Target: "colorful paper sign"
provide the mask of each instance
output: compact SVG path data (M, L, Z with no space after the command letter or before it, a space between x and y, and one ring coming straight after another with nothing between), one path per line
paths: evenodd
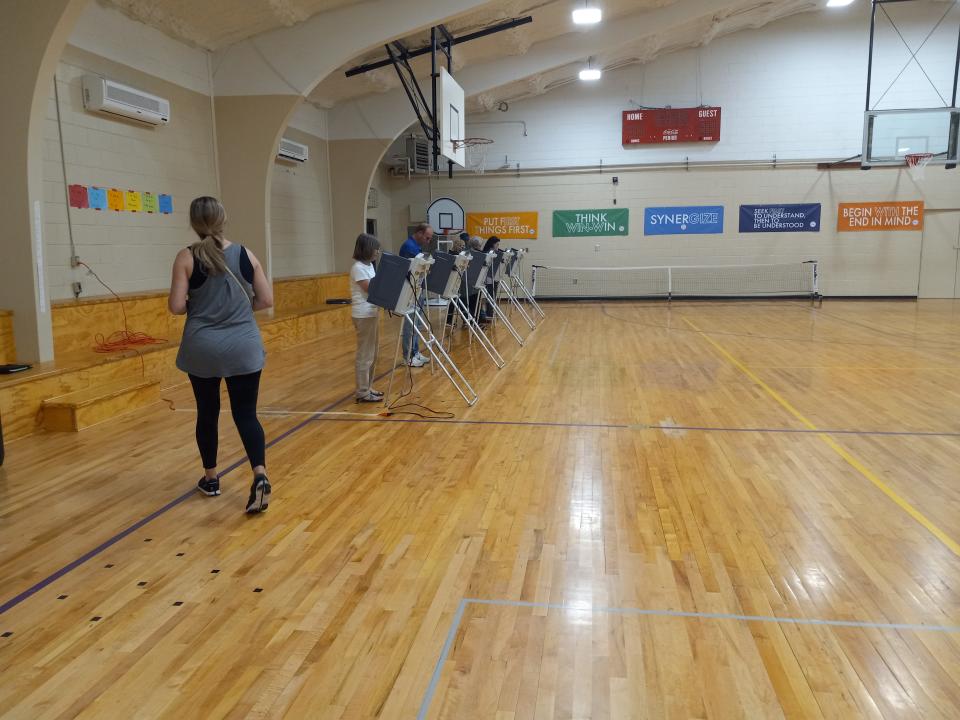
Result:
M89 204L88 191L86 186L71 184L68 188L69 201L70 207L81 209L88 208Z
M161 214L173 214L173 200L171 195L161 194L159 197L159 210Z
M538 212L516 212L514 213L468 213L467 218L467 230L470 234L485 238L494 235L504 240L530 240L538 238Z
M746 233L820 232L821 224L821 204L812 204L756 205L740 205L739 232Z
M89 207L96 210L105 210L108 208L107 193L106 189L93 186L88 188L88 197Z
M128 190L125 195L125 201L126 209L131 212L141 212L143 208L142 203L142 197L140 192L131 190Z
M654 235L722 234L724 226L724 206L688 206L686 207L654 207L646 208L644 219L644 235Z
M625 208L609 209L561 210L553 212L553 237L586 237L609 236L625 236L629 234L629 210Z
M921 231L924 227L924 201L909 201L907 202L885 202L841 203L838 209L838 232L889 231Z
M123 211L125 208L124 193L118 189L112 188L107 191L108 209L115 211Z
M142 197L143 211L147 213L158 213L158 200L156 195L151 192L143 192Z

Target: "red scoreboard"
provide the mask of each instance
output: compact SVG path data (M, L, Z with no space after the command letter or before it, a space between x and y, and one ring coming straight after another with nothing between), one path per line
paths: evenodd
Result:
M720 140L721 115L721 107L699 107L697 108L668 108L628 110L622 112L622 145L696 142L716 142Z

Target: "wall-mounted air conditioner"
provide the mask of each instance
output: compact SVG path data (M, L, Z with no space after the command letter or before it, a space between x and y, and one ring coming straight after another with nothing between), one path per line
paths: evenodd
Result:
M309 157L309 147L305 145L286 138L282 138L279 145L278 157L299 162L306 162Z
M84 107L90 111L103 112L137 120L152 125L158 125L168 123L170 119L170 101L134 88L94 75L83 75L82 86Z
M425 138L417 136L409 136L406 140L406 155L410 171L417 173L429 173L431 168L431 149L430 142Z

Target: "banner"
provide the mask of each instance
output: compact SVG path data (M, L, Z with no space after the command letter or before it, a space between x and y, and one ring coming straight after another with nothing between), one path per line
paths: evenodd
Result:
M821 204L753 205L741 205L739 229L740 233L777 232L819 232L821 224Z
M553 212L553 237L587 237L610 236L625 236L629 234L629 210L625 208L617 209L558 210Z
M538 235L538 212L524 212L504 213L467 213L467 233L486 239L493 235L503 240L527 240L536 239Z
M909 201L907 202L885 202L841 203L838 209L838 231L843 232L882 231L922 231L924 226L924 201Z
M722 234L724 227L724 206L693 206L691 207L656 207L646 208L644 220L644 235L709 234Z

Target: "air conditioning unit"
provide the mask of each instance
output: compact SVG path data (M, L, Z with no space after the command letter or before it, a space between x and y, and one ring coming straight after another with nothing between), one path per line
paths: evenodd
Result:
M158 125L168 123L170 119L170 101L96 75L83 75L82 86L84 107L89 111L102 112L133 119L152 125Z
M305 145L286 138L282 138L279 145L278 157L285 159L293 160L299 162L306 162L309 157L309 147Z
M406 139L406 153L409 169L415 173L429 173L431 169L431 144L426 138L417 136L411 136Z

